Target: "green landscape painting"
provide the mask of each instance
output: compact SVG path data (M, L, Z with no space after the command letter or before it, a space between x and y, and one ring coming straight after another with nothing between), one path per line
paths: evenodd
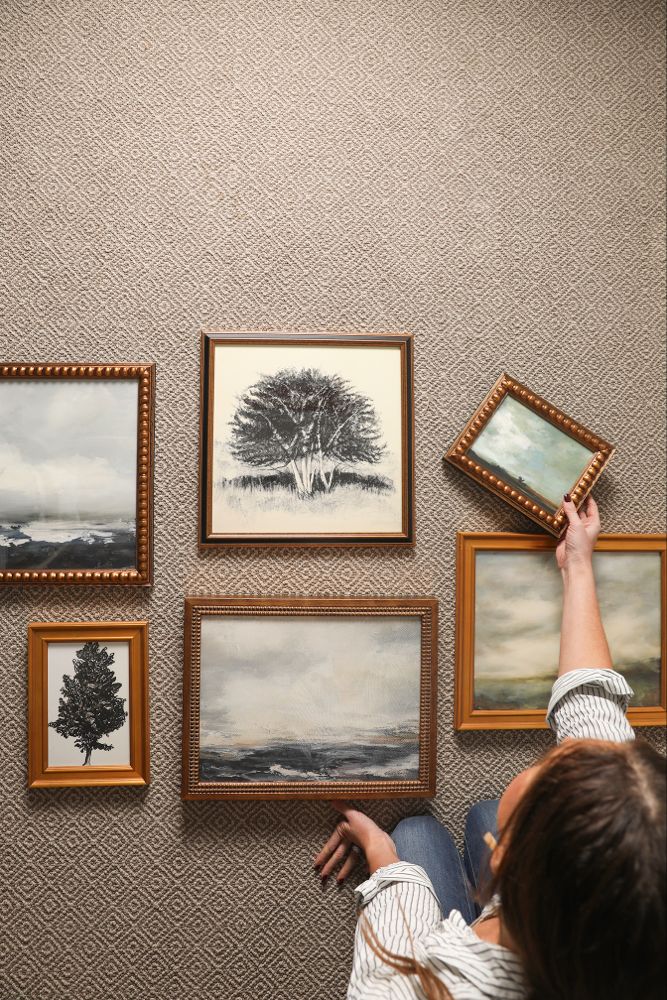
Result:
M476 554L474 708L484 710L546 709L558 666L562 584L552 551L483 551ZM633 707L657 705L660 701L661 653L661 560L658 552L601 551L594 554L594 566L602 616L615 668L626 677L634 692Z
M591 461L593 452L508 394L498 407L467 453L481 465L526 496L552 512L559 508L564 494L571 491Z

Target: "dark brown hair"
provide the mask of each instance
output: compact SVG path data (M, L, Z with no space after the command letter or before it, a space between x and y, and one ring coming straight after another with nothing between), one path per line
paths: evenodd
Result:
M535 1000L625 1000L631 997L653 1000L664 997L666 916L666 828L665 765L659 754L643 742L623 744L583 740L568 742L548 754L501 835L502 857L488 891L501 895L501 920L523 964L530 995Z
M484 897L500 894L503 934L522 961L529 1000L660 1000L664 997L666 916L666 781L664 760L648 744L576 740L548 752L500 836L501 859ZM366 920L361 929L371 949L397 972L416 978L428 1000L440 1000L451 996L435 973L412 957L394 954L383 946Z

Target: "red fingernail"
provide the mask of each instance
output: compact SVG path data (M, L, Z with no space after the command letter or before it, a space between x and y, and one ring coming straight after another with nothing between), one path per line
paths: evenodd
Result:
M564 500L569 503L570 501L571 503L571 496L569 493L565 493L564 496Z

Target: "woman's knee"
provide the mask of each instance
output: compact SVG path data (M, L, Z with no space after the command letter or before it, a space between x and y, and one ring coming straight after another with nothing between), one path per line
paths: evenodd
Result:
M391 834L400 856L401 848L408 849L416 845L425 846L430 844L436 847L451 840L451 836L444 826L434 817L430 815L420 815L406 818L400 821L393 830Z

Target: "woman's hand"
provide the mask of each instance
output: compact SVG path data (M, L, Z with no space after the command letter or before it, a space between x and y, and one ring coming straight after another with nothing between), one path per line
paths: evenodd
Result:
M353 808L346 803L334 801L331 805L344 816L338 823L333 833L314 860L315 867L319 869L320 877L324 880L340 865L336 880L340 885L354 868L358 857L358 848L363 852L370 872L399 860L392 839L373 820L362 812Z
M589 496L579 512L572 501L564 498L563 508L568 520L567 528L557 544L556 557L559 569L564 572L580 566L590 566L592 561L592 554L601 528L598 507L592 496Z

